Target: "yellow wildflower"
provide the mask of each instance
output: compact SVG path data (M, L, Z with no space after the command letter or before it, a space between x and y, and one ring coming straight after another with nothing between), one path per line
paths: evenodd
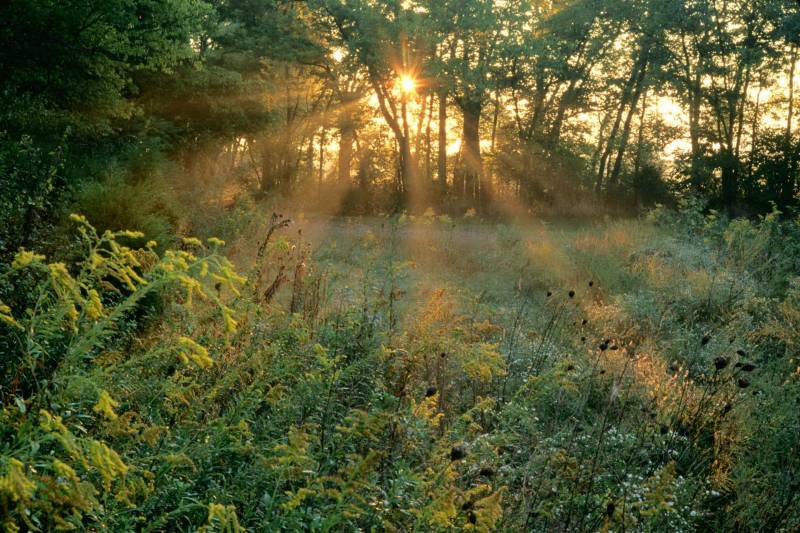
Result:
M209 355L207 349L190 338L184 337L179 338L180 349L178 355L184 364L189 364L190 361L202 368L206 368L213 365L213 360Z
M107 391L102 390L99 395L98 401L93 408L94 412L103 416L108 420L114 420L118 418L118 415L114 412L114 408L118 407L119 404L109 395Z
M21 248L16 255L12 263L12 268L18 270L26 267L32 263L42 261L46 258L44 255L37 254L31 251L28 251L23 248Z
M94 289L90 289L84 304L84 308L88 317L94 320L96 320L102 316L103 306L98 292Z
M11 458L8 464L8 469L6 474L0 477L0 494L4 494L13 501L28 500L33 496L36 486L34 482L28 479L25 470L25 465L17 459Z
M8 325L23 329L13 316L10 307L0 302L0 322L6 323Z
M99 472L103 478L106 491L110 491L111 483L114 479L127 473L128 468L116 452L100 441L92 440L88 446L88 450L91 463Z
M121 231L117 232L117 236L130 238L135 239L144 238L144 233L140 231L126 230Z

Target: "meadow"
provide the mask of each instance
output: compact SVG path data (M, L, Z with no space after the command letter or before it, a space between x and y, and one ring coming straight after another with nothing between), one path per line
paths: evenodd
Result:
M728 221L687 202L680 214L657 208L645 218L584 221L491 221L433 213L366 218L285 216L250 210L227 239L187 239L165 251L135 232L97 233L81 216L73 216L74 253L64 264L24 250L3 271L3 345L24 355L21 360L3 359L2 453L11 467L0 479L5 530L66 529L168 531L589 531L792 530L800 522L798 444L800 289L796 275L798 226L773 214L756 221Z

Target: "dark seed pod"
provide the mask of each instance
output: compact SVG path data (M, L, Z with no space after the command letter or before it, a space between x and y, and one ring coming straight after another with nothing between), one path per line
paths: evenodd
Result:
M495 473L494 469L490 467L484 467L479 471L479 475L487 478L491 478L494 477Z
M710 335L704 335L701 340L701 345L703 346L707 345L710 341L711 339Z
M591 287L595 284L594 283L593 281L589 281L588 284L589 287Z
M605 341L599 345L600 350L603 351L607 350L608 348L608 342Z
M744 365L740 362L738 362L734 364L735 368L740 368Z
M721 370L727 367L729 363L729 359L725 357L718 357L714 359L714 365L717 370Z
M552 295L552 291L547 291L546 295L547 297L551 297Z
M445 358L447 354L445 352L441 352L440 355L441 358Z
M613 502L609 502L606 507L606 514L608 517L612 517L614 513L615 509L615 505Z
M723 407L722 412L721 410L723 416L730 412L732 408L732 404L728 403L726 403Z
M575 368L576 367L572 364L568 364L566 368L566 371L573 371Z
M741 365L741 370L746 372L750 372L756 369L757 367L754 363L750 362L746 362Z
M739 378L737 383L739 387L743 389L749 387L750 383L748 379L744 378Z
M437 392L438 391L437 387L433 386L431 386L426 389L425 396L427 398L434 396Z
M583 326L587 325L588 321L587 319L583 319L582 321L582 325L585 325Z
M586 339L586 337L584 336L581 337L581 342L584 343L585 343Z
M475 513L474 512L470 512L468 516L468 522L473 525L477 523L477 517Z
M615 344L611 346L610 349L614 351L618 350L620 348Z
M606 372L606 370L605 369L601 369L599 372L600 375L604 375Z
M451 461L456 461L461 460L465 458L467 454L466 450L461 446L453 446L450 452L450 457Z
M743 349L739 349L735 352L741 357L746 357L747 355L747 354Z
M665 435L669 430L667 426L665 425L661 425L660 428L660 433L661 435Z
M575 294L575 292L574 290L570 290L568 294L569 296L569 298L574 298Z
M474 507L474 503L471 501L467 501L463 504L462 504L461 508L463 511L467 511L473 509Z

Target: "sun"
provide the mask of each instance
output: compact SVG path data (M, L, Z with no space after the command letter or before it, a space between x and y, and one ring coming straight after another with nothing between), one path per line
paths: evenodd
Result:
M409 94L414 92L416 88L416 80L412 77L408 75L400 75L400 88L404 93Z

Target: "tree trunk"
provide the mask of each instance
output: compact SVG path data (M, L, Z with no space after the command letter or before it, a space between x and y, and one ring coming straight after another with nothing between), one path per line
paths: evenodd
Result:
M402 135L399 140L400 156L400 167L401 171L400 178L400 192L404 198L404 202L407 202L407 197L413 182L415 180L414 163L412 157L410 141L410 135L408 122L407 101L404 95L401 100L402 131Z
M700 128L700 118L702 98L700 80L700 76L698 72L693 79L689 105L689 131L691 146L691 157L690 182L694 191L701 191L703 179L701 161L703 155L700 140L701 129Z
M532 117L532 124L530 130L532 136L535 140L541 138L544 126L545 106L546 87L545 82L542 76L538 76L536 80L536 87L534 95L534 101Z
M446 127L447 105L447 91L444 89L440 89L438 95L438 134L437 175L440 191L444 194L447 189L447 134Z
M721 160L722 198L723 204L730 215L732 213L737 200L738 192L738 161L730 147L725 147L720 151Z
M431 126L433 110L433 96L431 95L427 117L425 131L425 175L426 185L431 191L433 188L432 172L431 168L432 164L431 159Z
M796 69L797 57L797 46L793 45L790 57L789 90L789 95L787 119L785 134L784 148L785 152L785 175L781 189L779 200L779 206L782 208L789 206L793 201L795 193L795 170L796 163L793 158L792 141L792 132L794 109L794 78Z
M326 139L324 126L320 134L319 156L318 179L318 186L319 190L321 190L324 174L325 152L325 143Z
M606 170L614 145L619 128L632 91L636 82L639 71L639 65L643 59L642 56L643 52L640 52L640 58L637 60L623 89L616 115L616 117L607 141L605 149L600 158L597 180L595 186L597 191L601 190L604 183Z
M481 194L482 168L480 149L480 136L479 131L482 106L481 102L467 101L461 106L463 115L463 127L462 148L464 168L464 176L467 198L477 203Z
M644 130L647 106L648 94L648 90L645 90L641 108L641 114L639 120L639 125L637 139L637 149L634 167L634 176L638 175L641 169L644 135Z
M339 130L340 128L340 140L338 156L338 181L340 185L349 185L351 180L351 167L353 155L353 145L355 137L355 129L349 109L345 107L340 117Z
M614 189L618 187L624 154L626 149L630 134L632 119L638 105L638 101L642 93L645 78L648 65L648 61L646 57L640 67L637 76L635 88L632 96L628 113L624 125L619 147L613 169L609 179L609 190Z

